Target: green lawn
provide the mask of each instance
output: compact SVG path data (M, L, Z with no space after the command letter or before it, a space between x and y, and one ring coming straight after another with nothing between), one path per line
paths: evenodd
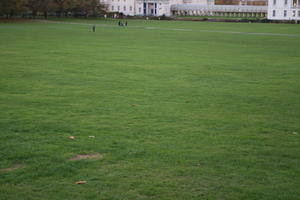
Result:
M229 200L264 199L300 200L300 26L283 24L223 23L131 20L128 27L117 27L117 21L56 19L59 23L40 22L0 22L0 199L33 200L95 199L102 200L200 200L205 199ZM96 154L103 155L101 159L67 160L78 154ZM89 24L96 24L97 31L93 33ZM81 180L87 183L79 185L74 183ZM75 135L75 139L68 138Z

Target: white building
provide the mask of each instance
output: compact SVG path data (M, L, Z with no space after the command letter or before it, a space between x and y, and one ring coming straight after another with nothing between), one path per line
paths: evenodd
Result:
M268 19L273 20L300 20L300 0L269 0L268 3Z
M267 11L268 10L267 6L259 6L237 5L208 5L188 4L176 4L178 5L173 5L171 6L171 10L173 15L182 16L213 16L234 17L253 17L262 18L266 17Z
M100 2L106 4L109 12L115 12L122 13L125 15L136 16L134 15L147 16L160 16L164 15L169 16L172 14L171 11L171 6L174 5L188 4L207 5L214 5L214 0L100 0Z
M135 16L160 16L183 15L208 16L212 15L221 16L253 17L267 17L271 20L300 20L300 0L268 0L268 6L251 6L247 3L256 2L260 2L263 0L240 0L240 5L215 5L214 0L100 0L100 2L106 4L109 12L123 13L124 15Z

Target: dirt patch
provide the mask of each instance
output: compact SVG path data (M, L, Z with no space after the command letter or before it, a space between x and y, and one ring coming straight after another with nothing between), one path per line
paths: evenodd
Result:
M103 158L103 155L99 154L77 154L79 155L75 155L75 156L68 159L69 160L76 160L91 159L99 159Z
M7 168L0 169L0 173L3 173L12 171L22 168L24 168L24 165L17 164L15 165L11 166L13 167Z

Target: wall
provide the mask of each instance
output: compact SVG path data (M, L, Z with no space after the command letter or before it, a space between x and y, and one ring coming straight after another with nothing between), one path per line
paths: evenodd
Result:
M300 0L269 0L268 4L268 19L275 20L300 20ZM274 15L275 13L275 17Z
M106 0L105 2L108 6L108 11L111 12L116 12L123 13L125 15L135 15L135 0Z

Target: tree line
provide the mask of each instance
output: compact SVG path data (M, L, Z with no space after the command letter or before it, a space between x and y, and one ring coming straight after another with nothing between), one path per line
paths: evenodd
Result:
M93 16L97 16L100 14L105 13L106 9L105 5L100 3L99 0L0 0L0 15L8 18L16 16L30 17L34 17L42 15L46 18L50 15L61 16L86 16L84 17Z

